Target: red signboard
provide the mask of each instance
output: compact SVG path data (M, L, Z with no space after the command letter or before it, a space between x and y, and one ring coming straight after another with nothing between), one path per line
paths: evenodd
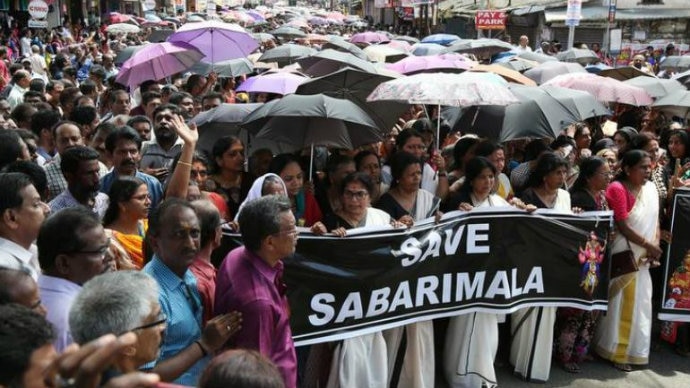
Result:
M481 10L476 12L475 19L475 28L480 30L484 30L505 29L505 24L506 16L505 12L501 11L487 10Z

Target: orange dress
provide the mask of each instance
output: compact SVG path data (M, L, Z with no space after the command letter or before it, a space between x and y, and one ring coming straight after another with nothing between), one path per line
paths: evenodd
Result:
M143 242L148 226L148 221L144 219L138 224L139 234L127 234L116 231L113 231L113 236L117 241L126 251L130 257L131 261L140 269L144 266Z

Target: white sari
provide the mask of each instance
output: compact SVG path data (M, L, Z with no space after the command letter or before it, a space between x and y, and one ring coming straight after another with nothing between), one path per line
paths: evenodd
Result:
M513 313L511 317L512 341L510 353L510 362L514 367L514 373L529 381L540 382L546 382L549 378L552 356L554 327L557 307L531 307L519 310ZM552 209L568 212L572 212L570 196L567 191L559 189L556 200Z
M476 312L452 317L449 322L444 350L444 373L451 388L471 388L480 387L484 384L488 387L496 387L497 381L494 366L494 362L498 347L499 338L498 329L499 318L505 316L496 314ZM501 196L492 193L488 198L473 207L510 206Z
M643 262L646 257L646 249L630 241L630 248L628 248L628 242L622 233L618 233L611 247L612 253L616 253L631 249L638 262L639 270L611 279L609 283L609 300L607 314L599 321L593 342L595 351L602 357L616 363L625 364L644 365L648 364L652 323L652 285L648 263ZM653 182L648 181L641 189L636 198L635 203L626 220L629 226L648 241L656 241L659 206L657 190Z
M434 388L435 366L433 324L432 320L427 320L383 331L388 353L388 363L389 383L394 378L393 374L396 369L396 362L401 363L399 367L400 372L397 384L398 388ZM439 199L425 189L418 189L413 217L417 221L427 218L438 210ZM401 346L403 335L405 333L405 348ZM399 351L405 351L404 355L399 355Z

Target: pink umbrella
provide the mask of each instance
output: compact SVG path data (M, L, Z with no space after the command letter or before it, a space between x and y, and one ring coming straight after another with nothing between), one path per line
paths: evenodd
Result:
M472 67L476 63L469 61L463 60L451 57L445 57L441 55L433 56L410 56L392 64L386 65L386 68L407 75L419 73L431 73L435 72L458 73L465 71Z
M385 44L386 45L406 52L410 52L412 50L412 46L409 42L401 40L391 40L391 41Z
M348 40L352 43L364 43L368 44L377 43L385 43L390 41L390 38L386 35L382 33L368 31L368 32L359 33L355 34Z
M604 77L589 73L571 73L557 76L543 84L544 86L548 85L557 86L585 91L591 94L600 102L614 102L637 106L646 106L652 104L653 99L648 92L641 88L629 85L625 83L612 78Z
M147 80L159 80L188 69L205 57L198 49L188 43L180 42L176 43L166 42L162 43L152 43L148 44L136 52L132 57L125 61L116 79L116 81L132 88Z
M254 76L249 78L240 85L236 90L238 92L261 93L273 93L283 95L291 94L295 92L298 86L308 78L306 77L287 72L278 72L265 75Z
M238 25L234 24L221 22L212 20L198 23L188 23L183 25L173 34L168 37L168 42L186 42L198 48L206 57L206 61L212 63L233 59L246 57L256 49L258 45L254 38L245 29Z

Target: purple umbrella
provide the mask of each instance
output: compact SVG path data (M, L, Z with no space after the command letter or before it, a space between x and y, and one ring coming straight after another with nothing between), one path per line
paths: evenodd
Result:
M199 49L202 53L206 55L206 61L212 63L233 59L245 57L254 51L259 46L254 39L245 29L238 25L211 20L211 21L196 23L187 23L180 27L177 32L168 37L168 42L185 42L190 44Z
M308 21L310 25L317 26L329 25L330 24L329 20L321 17L316 16L311 18Z
M295 92L298 86L308 78L291 73L281 72L264 75L255 76L249 78L240 85L236 90L238 92L263 93L273 93L283 95L291 94Z
M352 43L364 43L368 44L377 43L382 43L389 42L390 38L386 35L382 33L368 31L368 32L359 33L355 34L348 40Z
M458 73L467 70L472 67L475 63L471 61L461 60L459 56L451 56L435 55L433 56L410 56L392 64L386 65L386 68L406 75L419 73L440 72L454 72Z
M120 83L132 87L136 86L147 80L159 80L174 74L184 71L200 61L204 57L203 53L193 46L187 43L181 42L176 43L166 42L161 43L149 43L125 61L116 79Z

